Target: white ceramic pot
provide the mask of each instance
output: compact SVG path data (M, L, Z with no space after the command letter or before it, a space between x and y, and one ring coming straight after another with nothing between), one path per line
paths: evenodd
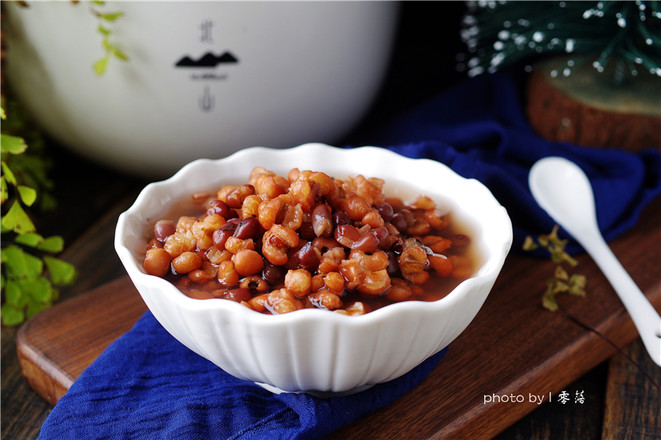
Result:
M248 2L108 2L101 7L85 2L29 2L27 9L7 1L3 27L7 37L6 68L10 86L46 131L63 144L92 159L127 172L153 176L170 174L195 158L219 158L246 147L258 145L282 148L310 141L332 142L348 132L366 112L383 80L396 24L397 6L396 2ZM92 65L104 55L98 20L90 10L122 11L125 15L107 26L112 32L110 40L131 58L126 62L111 58L104 76L95 75Z

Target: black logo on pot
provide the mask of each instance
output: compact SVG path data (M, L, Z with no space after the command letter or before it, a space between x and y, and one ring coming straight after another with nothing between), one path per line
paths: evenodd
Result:
M237 64L239 61L231 52L227 51L219 55L216 55L210 52L205 53L203 56L196 60L187 55L184 56L175 63L175 67L196 68L213 68L223 64Z

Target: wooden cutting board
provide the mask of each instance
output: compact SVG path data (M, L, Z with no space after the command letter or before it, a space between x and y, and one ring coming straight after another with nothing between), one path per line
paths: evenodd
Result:
M421 385L390 405L332 434L330 438L343 439L415 438L419 439L452 438L489 439L538 407L529 395L542 396L547 400L618 351L608 342L577 324L561 312L547 312L540 305L545 280L552 275L555 266L549 262L513 252L508 258L492 292L474 321L451 346L445 358ZM128 278L121 278L83 295L61 303L33 317L24 324L17 335L17 349L23 373L32 387L51 404L55 404L85 368L115 339L130 329L147 308ZM560 302L574 317L605 335L621 348L637 337L636 330L619 300L604 277L588 256L582 255L576 270L589 278L587 298L563 297ZM637 228L610 244L611 248L658 311L661 307L661 197L645 210ZM504 403L505 397L521 401Z

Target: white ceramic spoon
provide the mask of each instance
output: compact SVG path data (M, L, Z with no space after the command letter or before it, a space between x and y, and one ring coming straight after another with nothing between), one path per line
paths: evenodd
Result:
M648 352L655 363L661 366L661 317L653 307L617 259L605 241L599 229L595 209L594 196L590 182L582 170L572 162L560 157L548 157L535 163L529 172L529 186L534 197L541 207L561 226L574 237L591 256L610 282L632 319Z

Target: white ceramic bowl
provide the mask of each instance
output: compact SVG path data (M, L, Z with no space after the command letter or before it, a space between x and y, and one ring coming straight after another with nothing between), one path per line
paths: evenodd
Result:
M307 144L292 149L278 150L257 147L243 150L221 160L200 160L190 163L168 180L147 185L131 208L120 216L116 231L115 247L121 261L150 310L168 332L190 349L211 361L233 376L262 384L273 390L343 393L394 379L406 373L451 343L469 324L483 304L499 273L512 243L512 226L506 211L479 181L462 178L444 165L431 160L406 158L384 149L372 147L342 149L320 144ZM454 223L466 225L482 264L473 276L461 283L445 297L435 302L410 301L390 305L362 316L353 317L316 309L304 309L292 313L274 316L257 313L240 304L226 300L198 300L187 297L166 280L146 274L142 267L145 246L154 224L171 204L186 198L196 191L217 189L224 183L245 183L253 166L263 166L284 176L292 167L322 171L337 177L361 174L386 179L384 191L404 185L418 193L429 195L440 206L448 206Z

